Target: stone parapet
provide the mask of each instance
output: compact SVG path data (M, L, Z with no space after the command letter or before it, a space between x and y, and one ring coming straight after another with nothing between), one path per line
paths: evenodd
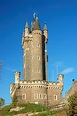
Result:
M47 84L47 82L46 81L42 81L38 80L30 81L22 80L24 81L20 81L20 84L32 84L30 85L35 84Z

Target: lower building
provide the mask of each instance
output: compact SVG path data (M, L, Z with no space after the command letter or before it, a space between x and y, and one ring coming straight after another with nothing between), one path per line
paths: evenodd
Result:
M34 81L30 81L20 80L20 74L19 72L15 72L15 83L10 85L10 93L12 98L13 98L15 94L17 98L17 101L20 103L33 103L37 104L41 103L39 104L44 104L48 106L50 106L54 105L59 104L61 103L63 99L62 97L63 83L63 78L64 76L62 74L58 75L58 82L54 83L56 82L39 81L41 80L36 81L38 80Z

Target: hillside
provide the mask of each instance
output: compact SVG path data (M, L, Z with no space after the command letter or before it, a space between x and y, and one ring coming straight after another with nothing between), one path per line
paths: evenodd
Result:
M13 104L6 106L2 108L0 108L0 116L67 116L66 111L64 110L57 110L51 111L51 109L43 105L39 104L31 104L27 103L29 104Z

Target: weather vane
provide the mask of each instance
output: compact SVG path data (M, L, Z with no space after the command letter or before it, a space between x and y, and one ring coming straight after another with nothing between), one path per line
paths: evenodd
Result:
M36 13L34 13L33 16L34 19L36 19Z

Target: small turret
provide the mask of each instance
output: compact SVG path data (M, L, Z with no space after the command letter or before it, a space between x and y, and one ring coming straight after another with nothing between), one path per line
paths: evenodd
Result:
M48 40L48 32L46 22L45 22L44 26L44 30L43 33L44 31L45 41L47 44Z
M24 34L25 37L28 36L29 33L28 22L27 20L26 23Z
M58 74L58 79L59 83L63 86L63 81L64 75L62 74Z
M15 84L18 84L20 80L20 72L16 72L14 73L15 77Z
M44 30L47 30L47 26L45 21L44 28Z
M24 31L23 29L22 40L22 44L23 46L24 36Z

